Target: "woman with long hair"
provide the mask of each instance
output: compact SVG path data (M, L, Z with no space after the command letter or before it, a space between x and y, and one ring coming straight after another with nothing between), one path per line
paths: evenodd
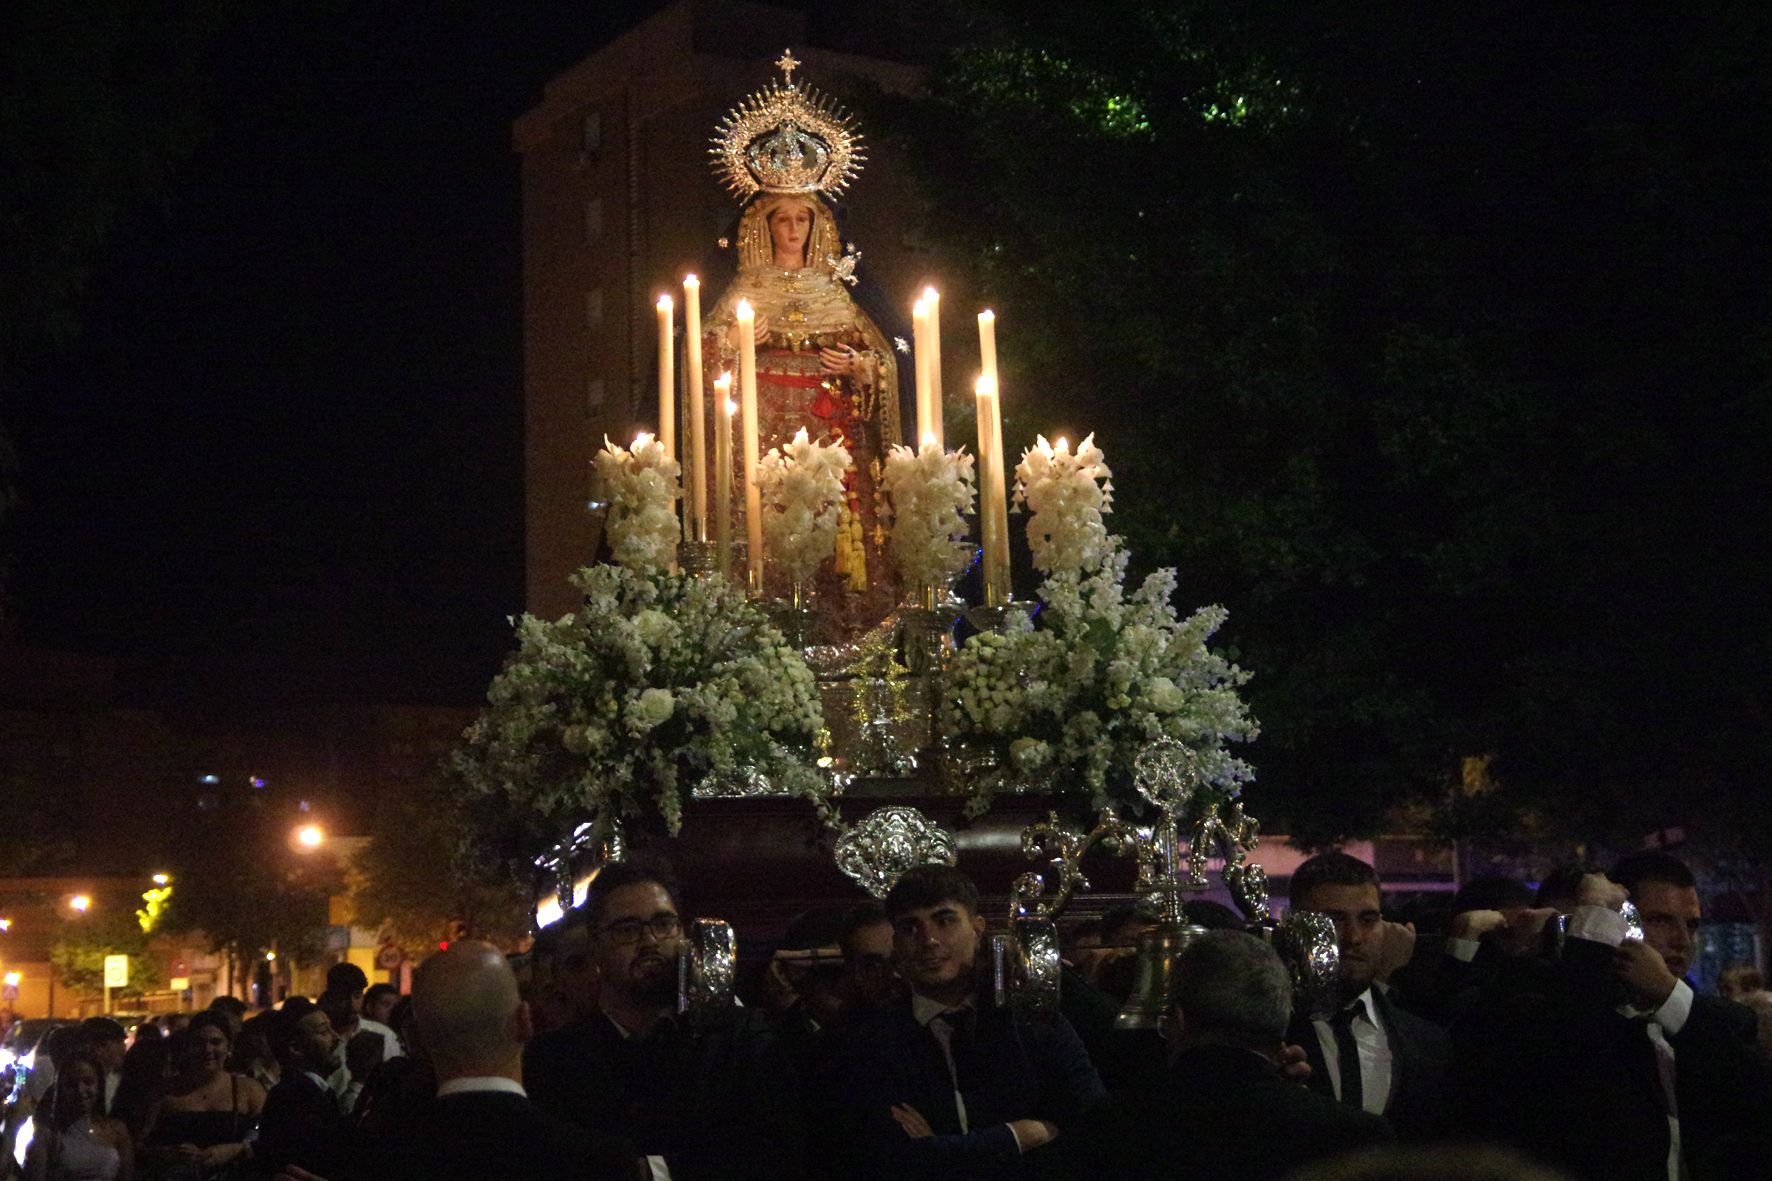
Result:
M46 1094L34 1117L33 1139L27 1151L23 1169L27 1181L129 1181L132 1174L132 1144L122 1122L105 1117L99 1110L105 1073L95 1054L83 1047L64 1054L57 1063L57 1081Z
M150 1113L140 1146L143 1176L150 1181L209 1181L246 1175L251 1156L249 1137L264 1106L266 1094L260 1083L225 1068L231 1049L231 1026L221 1014L203 1011L192 1019L174 1053L174 1073L163 1096Z

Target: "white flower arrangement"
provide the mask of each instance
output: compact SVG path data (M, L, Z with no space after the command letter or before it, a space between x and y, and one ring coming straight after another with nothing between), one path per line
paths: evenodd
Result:
M506 815L523 815L554 833L596 815L660 816L667 831L677 833L683 804L698 785L761 775L773 788L809 797L829 817L828 786L810 754L823 722L819 696L810 668L755 606L725 580L598 565L578 572L572 581L585 594L581 609L550 623L528 615L515 622L519 648L489 687L487 708L466 732L452 764L464 786Z
M1054 447L1042 434L1034 447L1026 450L1016 469L1015 504L1030 510L1027 537L1034 565L1047 574L1092 569L1108 553L1108 536L1102 517L1112 510L1112 474L1091 433L1071 452L1064 438Z
M780 448L772 448L760 459L759 476L766 551L796 583L810 581L821 563L835 554L837 531L844 498L843 478L853 463L849 452L837 442L811 441L805 428L800 429L791 442Z
M674 506L680 495L680 467L653 435L640 433L631 448L624 448L605 439L605 447L593 460L593 497L610 505L605 531L616 562L638 572L662 572L674 562L681 529Z
M1109 536L1094 570L1063 569L1050 575L1037 593L1044 602L1038 630L1027 620L1019 630L973 635L951 661L943 728L950 737L978 736L1004 744L1010 778L1047 780L1058 788L1090 792L1093 809L1112 803L1136 812L1142 807L1132 784L1133 760L1146 743L1165 735L1188 746L1199 759L1205 798L1232 799L1253 776L1252 767L1226 750L1226 743L1253 740L1259 729L1237 691L1249 676L1206 645L1228 616L1221 606L1204 607L1182 620L1169 602L1177 584L1173 569L1157 570L1130 594L1124 584L1128 554L1121 540ZM988 808L993 782L980 779L968 811L975 814Z
M974 458L961 450L946 452L932 442L925 442L917 452L905 445L893 445L886 458L881 484L891 498L892 526L887 551L906 586L944 588L970 563L974 553L964 516L975 504Z

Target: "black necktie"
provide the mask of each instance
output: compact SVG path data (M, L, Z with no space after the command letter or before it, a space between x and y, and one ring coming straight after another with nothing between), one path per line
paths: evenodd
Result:
M1329 1021L1337 1049L1340 1081L1340 1102L1356 1109L1363 1109L1363 1089L1358 1047L1353 1034L1352 1023L1356 1016L1365 1015L1364 1002L1357 1001L1336 1013Z

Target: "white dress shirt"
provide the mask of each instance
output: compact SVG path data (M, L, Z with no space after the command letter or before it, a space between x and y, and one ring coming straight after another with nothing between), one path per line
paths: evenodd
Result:
M1393 1081L1392 1055L1388 1033L1382 1024L1370 988L1349 1003L1361 1006L1352 1023L1351 1028L1359 1056L1363 1111L1382 1115L1388 1105ZM1333 1030L1328 1020L1312 1020L1324 1062L1325 1070L1336 1098L1341 1096L1340 1057Z
M1647 1018L1645 1029L1654 1051L1669 1127L1669 1151L1667 1170L1669 1181L1684 1181L1688 1175L1684 1161L1678 1112L1676 1055L1668 1037L1679 1033L1690 1016L1694 995L1689 984L1679 979L1667 999L1653 1011L1641 1010L1627 1004L1619 1007L1620 1014L1635 1019ZM1566 929L1567 937L1584 939L1616 947L1623 942L1627 926L1621 913L1602 906L1579 906L1570 916Z
M471 1076L450 1079L441 1083L437 1090L437 1098L466 1093L499 1092L527 1097L527 1092L520 1082L504 1076Z

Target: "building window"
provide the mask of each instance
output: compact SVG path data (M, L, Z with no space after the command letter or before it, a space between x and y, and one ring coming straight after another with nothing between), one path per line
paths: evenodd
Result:
M600 414L606 398L606 384L604 379L593 377L587 381L585 400L585 413L587 417L595 418Z
M593 111L583 116L581 131L581 151L589 155L595 155L600 151L602 144L601 122L600 113Z
M603 203L601 199L591 199L584 204L584 235L587 243L596 243L603 235Z
M594 328L601 327L604 321L604 302L602 289L598 288L587 291L585 299L585 318L587 327Z

